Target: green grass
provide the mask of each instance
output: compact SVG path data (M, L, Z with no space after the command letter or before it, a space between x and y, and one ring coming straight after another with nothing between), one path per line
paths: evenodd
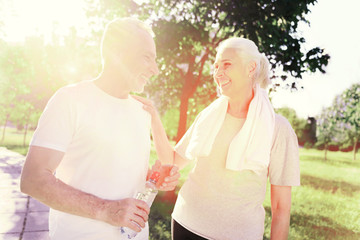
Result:
M327 240L331 239L348 240L356 240L360 239L360 156L357 161L352 161L352 153L336 152L328 152L328 160L324 162L324 151L309 149L300 149L301 187L293 187L292 194L292 202L291 219L289 239L300 240ZM160 193L152 207L149 220L150 228L150 240L165 240L170 239L170 215L174 205L163 201L162 197L165 193ZM23 134L14 129L7 129L5 138L5 142L1 145L25 155L29 146L22 147ZM264 239L269 239L270 233L271 216L270 205L270 192L268 183L268 189L264 205L266 212ZM181 177L179 186L186 180L188 173L192 170L190 165L181 171ZM152 147L150 164L153 164L157 158L156 153ZM27 145L32 135L32 132L30 132L27 138Z
M23 155L26 155L28 150L28 146L30 141L33 134L33 131L29 130L26 137L25 146L23 146L24 131L19 131L15 128L13 128L7 127L5 131L5 137L3 142L1 142L2 135L3 131L3 127L0 127L0 146L5 147L10 150L17 152Z
M324 162L324 151L309 149L300 149L301 186L292 188L292 205L290 230L288 239L301 240L320 240L324 239L352 240L356 240L360 239L360 159L354 162L352 159L352 153L336 152L328 152L328 160ZM159 237L159 232L166 233L170 231L170 219L169 214L174 206L156 200L153 206L149 222L150 222L151 240L160 240L171 239L164 237ZM270 239L271 216L270 187L268 183L268 188L264 205L266 212L264 239ZM192 167L188 167L183 170L179 186L183 183ZM157 221L161 225L156 225Z
M360 161L352 161L352 153L334 152L328 152L328 161L324 162L324 151L300 149L300 155L301 183L301 187L294 187L292 197L293 198L292 205L291 224L290 239L332 239L351 240L360 239ZM264 204L269 207L269 200Z

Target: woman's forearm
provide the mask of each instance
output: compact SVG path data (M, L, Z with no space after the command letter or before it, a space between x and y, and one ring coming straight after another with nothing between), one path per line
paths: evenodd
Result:
M169 141L165 130L163 126L160 118L158 114L152 118L152 134L155 147L158 157L162 164L174 164L174 149L172 145L171 145Z
M270 239L273 240L287 240L288 238L289 227L290 221L290 210L286 209L277 209L272 211L272 216L271 231L271 235Z

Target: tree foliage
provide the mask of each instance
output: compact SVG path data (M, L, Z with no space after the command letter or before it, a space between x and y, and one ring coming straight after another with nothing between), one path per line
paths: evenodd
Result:
M283 116L288 120L295 132L297 136L299 145L303 146L310 147L314 145L316 141L316 123L312 118L304 119L298 117L295 110L287 107L283 107L281 108L275 109L276 113L277 113Z
M332 107L327 107L329 108L323 108L321 113L317 118L317 141L316 145L319 147L323 146L325 151L325 160L327 160L327 152L329 148L330 144L331 144L337 141L336 137L339 132L340 126L341 126L337 118L337 113L336 108Z
M356 154L358 143L360 139L360 84L354 84L349 88L344 91L341 95L336 98L336 104L339 106L338 111L339 120L343 122L347 126L344 130L345 135L344 144L353 144L353 157L356 161Z
M211 66L214 60L216 48L221 41L232 36L239 36L251 39L256 43L260 51L265 53L274 69L280 69L296 78L301 78L304 72L313 72L318 71L325 72L324 67L328 64L329 57L319 46L306 51L301 47L306 40L297 33L298 22L307 22L306 15L309 11L309 5L315 4L316 0L304 1L272 0L254 1L250 0L242 1L232 1L228 0L216 1L195 0L186 1L163 0L159 1L150 0L148 4L144 4L139 8L138 13L144 16L151 16L153 20L153 28L156 34L156 40L161 71L159 76L149 87L150 94L162 102L162 108L173 106L181 108L178 127L177 140L181 137L186 129L189 112L189 99L195 99L194 104L190 108L197 111L210 102L216 97L216 88L213 83L211 75ZM296 88L296 83L288 79L286 74L277 77L273 71L273 78L279 77L286 81L290 87Z
M221 41L232 36L241 36L251 39L259 46L259 50L265 53L274 69L283 70L284 75L277 77L273 71L273 78L283 79L291 88L296 88L296 84L287 75L301 78L304 72L309 71L313 72L318 71L325 72L324 67L328 64L329 57L319 46L307 51L302 47L306 40L297 33L298 23L307 22L306 15L309 11L309 6L316 3L316 0L296 1L283 0L241 1L222 0L218 1L191 0L185 1L163 0L157 1L151 0L139 6L133 0L86 0L88 21L93 30L93 34L86 39L79 37L75 29L71 29L69 36L57 36L54 32L51 44L45 45L41 37L29 39L23 48L19 48L15 51L9 50L9 55L18 53L22 56L3 57L3 64L0 74L5 76L2 81L8 81L5 85L8 90L14 87L26 89L15 97L32 103L34 109L41 109L54 90L64 85L93 77L101 71L99 48L100 38L106 22L116 17L137 16L141 19L152 22L153 29L156 34L155 40L157 45L160 74L146 89L147 93L159 104L159 110L163 113L168 109L179 109L179 117L177 128L176 141L182 136L196 114L211 102L217 95L216 88L211 77L212 67L215 58L216 48ZM17 58L14 65L18 69L26 66L27 70L18 72L13 76L6 70L6 61ZM26 76L21 80L20 75L26 72ZM7 101L12 102L10 95ZM1 100L3 105L5 100Z
M318 119L318 139L317 146L325 146L325 150L330 144L339 145L341 150L352 145L354 161L356 158L356 153L360 136L360 84L353 84L350 88L346 89L343 93L335 97L332 106L324 109Z

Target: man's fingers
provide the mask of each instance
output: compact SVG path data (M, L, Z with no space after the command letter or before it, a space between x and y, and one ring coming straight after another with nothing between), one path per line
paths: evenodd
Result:
M144 210L140 208L136 208L138 209L134 211L134 214L142 218L144 222L148 221L148 213Z
M145 202L141 200L135 199L136 201L136 207L144 211L146 211L144 212L148 215L150 211L150 209L146 202Z
M129 224L128 225L129 228L137 232L140 232L145 225L144 223L142 228L142 226L140 222L139 224L135 219L136 217L134 217L134 220L130 220ZM140 220L141 218L138 217Z

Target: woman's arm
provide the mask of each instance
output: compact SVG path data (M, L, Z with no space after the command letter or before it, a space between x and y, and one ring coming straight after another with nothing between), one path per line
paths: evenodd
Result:
M291 186L281 186L271 185L271 206L272 216L271 231L271 235L270 240L284 240L288 239L289 226L290 222L291 197Z
M138 96L132 96L137 100L144 104L144 109L150 113L152 119L151 124L153 140L158 157L162 164L173 164L177 166L181 169L190 161L180 156L174 149L170 143L166 134L166 132L163 126L159 115L151 100L146 99Z

